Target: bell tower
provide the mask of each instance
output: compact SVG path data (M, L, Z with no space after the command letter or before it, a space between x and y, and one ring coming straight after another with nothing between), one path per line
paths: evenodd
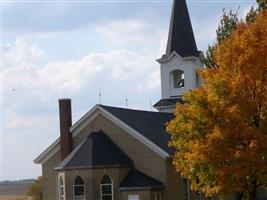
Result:
M197 68L203 67L201 60L201 52L197 48L191 23L190 18L185 0L174 0L173 5L170 23L168 39L167 45L166 52L161 58L157 60L160 64L161 78L161 99L154 106L158 111L165 112L173 112L176 102L182 102L182 96L185 92L189 90L197 87L201 85L200 80L196 72Z

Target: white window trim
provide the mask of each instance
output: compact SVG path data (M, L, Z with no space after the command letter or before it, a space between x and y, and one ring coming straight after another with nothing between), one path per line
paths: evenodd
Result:
M64 184L63 183L61 186L60 184L60 200L63 199L65 199ZM63 194L62 195L62 193L63 193Z
M105 196L110 196L110 194L104 194L103 195L102 186L110 186L111 184L111 192L112 200L114 200L113 184L113 179L108 175L104 175L101 180L100 185L100 200L102 200L102 197ZM102 184L101 181L102 183L102 179L106 176L108 176L110 178L111 182L112 183L106 183Z
M74 179L73 186L73 193L72 197L73 195L73 200L76 200L76 198L83 198L83 200L85 200L86 195L85 194L85 183L82 185L75 185L75 182L78 177L78 176ZM79 186L77 187L82 186L83 186L84 194L85 195L75 196L75 187ZM84 183L84 180L79 176L83 181Z
M58 199L60 200L65 199L65 187L64 182L62 177L60 176L58 180ZM62 185L61 183L62 180ZM63 195L62 193L63 190Z

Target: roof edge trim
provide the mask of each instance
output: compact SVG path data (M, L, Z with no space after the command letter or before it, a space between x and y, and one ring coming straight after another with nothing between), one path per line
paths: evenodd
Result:
M60 167L56 167L53 169L60 171L65 171L79 169L92 169L107 168L130 168L134 166L133 164L115 164L111 165L97 165L93 166L91 165L79 167L68 167L64 168Z
M140 142L142 143L160 156L165 159L170 156L169 155L169 154L152 142L145 137L140 133L131 127L127 124L120 120L120 119L113 115L109 112L103 108L99 106L100 110L103 112L104 116L108 118L110 120L128 133L135 138Z
M85 114L76 122L70 127L70 132L72 132L72 134L73 137L76 135L74 134L73 133L75 130L76 129L77 129L80 124L88 118L91 114L97 110L98 107L99 109L99 105L96 105L92 108Z
M36 164L42 164L44 163L50 158L59 150L60 150L60 146L58 146L58 145L60 141L59 137L57 140L56 140L47 148L40 154L39 154L37 158L35 158L33 162ZM49 152L51 152L52 151L51 155L46 155L49 154Z
M164 63L168 62L175 56L184 61L186 61L192 59L199 59L199 55L198 57L196 56L189 56L183 57L179 55L176 51L173 51L169 56L165 55L164 55L160 58L156 60L157 62L161 64Z
M118 190L123 191L133 191L144 190L157 189L161 189L166 187L164 186L150 186L148 187L120 187L120 189Z

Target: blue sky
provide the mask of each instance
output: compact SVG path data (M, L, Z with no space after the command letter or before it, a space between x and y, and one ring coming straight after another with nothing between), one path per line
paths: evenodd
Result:
M36 2L32 1L24 2L14 1L4 2L2 11L3 21L3 70L3 146L2 150L3 160L1 167L3 171L2 180L10 180L36 177L41 175L41 167L32 163L34 159L59 136L58 109L58 99L65 97L72 98L73 123L99 101L97 96L100 89L102 94L102 103L108 105L126 107L125 96L127 95L130 108L150 110L150 98L153 104L160 99L160 88L159 65L155 60L161 56L165 51L172 1L129 1L100 1L66 2L48 1ZM204 50L214 41L215 33L223 8L235 10L239 8L240 17L244 15L253 4L253 1L237 1L195 0L187 2L189 9L197 43L199 49Z

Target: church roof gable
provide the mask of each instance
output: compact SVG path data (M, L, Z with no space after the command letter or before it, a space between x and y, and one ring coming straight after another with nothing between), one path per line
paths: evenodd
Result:
M143 136L147 139L155 144L169 154L173 154L174 153L174 149L169 147L168 143L170 139L170 135L166 132L166 123L170 121L170 120L174 118L174 115L170 113L154 112L138 110L136 110L121 108L105 106L101 105L102 109L103 108L122 121L126 124L134 129Z
M77 121L70 129L73 138L80 133L85 127L99 115L101 115L109 120L124 130L149 148L160 156L165 158L174 153L174 149L167 146L170 139L170 135L165 131L166 123L174 117L173 114L156 112L135 110L122 108L113 107L101 105L96 105ZM53 155L60 150L59 139L57 139L54 144L50 146L43 152L33 161L36 163L44 163Z
M90 134L87 138L83 140L80 145L75 148L72 153L68 156L55 168L59 170L62 169L69 169L92 168L99 167L106 166L104 167L113 166L133 166L133 161L114 143L104 132L100 131L101 132L94 132Z

